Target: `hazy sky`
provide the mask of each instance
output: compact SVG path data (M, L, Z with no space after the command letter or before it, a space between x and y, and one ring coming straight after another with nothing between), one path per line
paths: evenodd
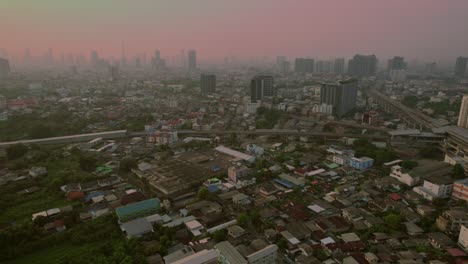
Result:
M179 0L0 0L0 48L5 48L12 54L23 54L26 47L34 54L43 54L50 46L56 55L62 52L82 53L88 55L91 49L96 49L103 56L121 56L121 42L125 41L128 55L140 52L152 53L157 47L163 56L178 55L181 49L196 49L200 60L218 59L226 56L253 57L284 55L292 57L300 56L323 57L350 56L356 53L374 53L381 57L397 55L430 59L444 59L451 60L460 55L468 56L468 0Z

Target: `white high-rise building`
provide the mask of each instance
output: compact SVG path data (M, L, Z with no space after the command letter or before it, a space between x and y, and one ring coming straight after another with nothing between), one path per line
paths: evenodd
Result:
M458 122L458 126L464 128L468 128L468 95L464 95L462 99L462 101L460 109Z

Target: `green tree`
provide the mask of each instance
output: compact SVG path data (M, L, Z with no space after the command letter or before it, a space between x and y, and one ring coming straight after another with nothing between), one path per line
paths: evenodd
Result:
M121 160L119 168L121 171L128 172L137 167L137 162L134 158L130 157L126 157Z
M207 198L209 194L209 192L207 188L203 187L200 189L199 190L197 195L199 199L203 199L203 200Z
M22 144L17 144L9 146L6 150L8 160L13 160L19 158L20 158L25 155L28 151L28 147L26 145Z
M81 155L79 160L80 168L85 171L87 171L89 172L94 170L96 166L97 162L97 159L95 155L88 153Z
M237 220L237 224L242 227L246 227L248 223L249 219L247 214L243 213L242 213L238 215Z
M407 95L409 96L405 96L402 102L405 105L412 108L415 108L419 100L417 96L411 95Z
M418 166L418 162L410 160L406 160L401 163L401 167L406 168L404 169L409 169L409 170L414 168Z
M429 159L437 159L441 158L442 152L435 146L431 145L420 149L419 153L421 156L421 157Z
M384 217L384 220L388 227L392 228L390 229L395 229L395 230L400 228L401 221L401 217L399 214L391 213Z
M31 138L36 139L45 138L54 136L54 134L52 128L49 126L44 125L42 124L38 124L40 125L33 126L28 133Z
M222 241L225 241L227 237L227 233L223 228L222 230L218 230L213 233L213 239L218 243Z
M460 164L458 163L453 166L453 171L452 171L454 178L458 179L462 179L465 178L465 172L463 166Z

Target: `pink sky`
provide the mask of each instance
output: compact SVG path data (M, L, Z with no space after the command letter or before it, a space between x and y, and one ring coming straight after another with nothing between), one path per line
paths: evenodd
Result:
M291 57L304 56L327 58L342 56L349 57L356 53L374 53L380 57L400 55L410 58L418 57L430 60L446 59L451 60L460 55L468 56L468 0L462 0L291 0L99 0L65 1L61 0L5 0L0 2L0 48L6 48L10 54L21 55L27 47L34 54L43 54L50 46L56 55L65 52L89 54L90 50L95 49L103 56L121 56L121 42L125 41L128 54L145 53L150 54L156 49L160 49L163 56L175 56L183 49L196 49L200 60L220 59L226 56L253 57L284 55Z

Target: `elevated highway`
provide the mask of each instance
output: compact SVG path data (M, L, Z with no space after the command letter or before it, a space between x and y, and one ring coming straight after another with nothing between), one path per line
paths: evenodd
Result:
M382 106L385 111L393 113L399 115L400 119L403 119L410 127L421 130L425 129L429 129L441 127L442 125L436 122L436 120L416 110L410 108L397 101L392 99L385 95L375 90L369 90L368 95L374 99L378 104Z

